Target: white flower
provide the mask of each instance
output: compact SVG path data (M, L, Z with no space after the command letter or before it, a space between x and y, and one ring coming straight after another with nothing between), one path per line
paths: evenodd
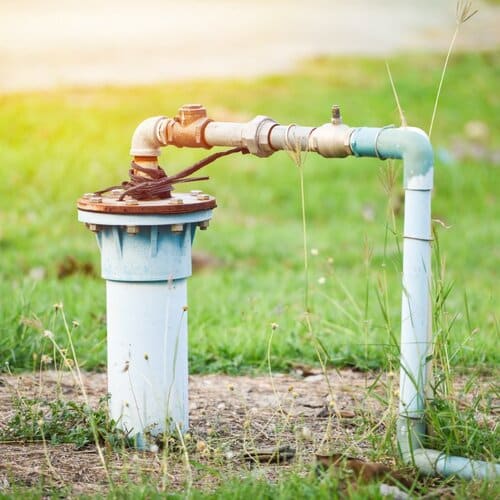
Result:
M46 338L48 338L52 340L54 339L54 333L49 330L44 330L43 335Z

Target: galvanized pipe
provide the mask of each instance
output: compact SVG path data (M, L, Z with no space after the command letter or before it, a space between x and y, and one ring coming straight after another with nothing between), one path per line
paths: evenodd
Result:
M245 123L225 122L210 122L206 127L204 136L207 143L213 146L226 146L235 147L243 145L243 132L245 127Z

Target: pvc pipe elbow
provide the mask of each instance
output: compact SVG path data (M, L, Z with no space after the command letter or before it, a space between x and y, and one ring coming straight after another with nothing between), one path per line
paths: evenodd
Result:
M169 119L163 116L157 116L155 117L147 118L137 126L132 137L130 153L131 156L154 157L160 156L161 152L160 147L166 146L165 131Z
M433 186L433 149L427 134L421 129L414 127L397 128L397 132L391 135L391 129L382 129L377 142L377 149L383 151L392 142L393 146L399 147L402 153L402 157L404 161L404 184L406 189L419 190L432 190Z
M405 127L397 128L391 126L382 128L361 127L354 130L350 137L350 144L352 152L355 156L365 156L386 159L391 158L404 160L404 185L406 189L419 190L432 190L433 184L433 150L429 139L425 132L415 127Z

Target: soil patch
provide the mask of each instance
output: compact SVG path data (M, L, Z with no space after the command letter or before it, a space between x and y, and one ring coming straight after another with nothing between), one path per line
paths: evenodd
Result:
M3 442L0 446L0 491L9 491L13 485L32 486L43 484L50 488L67 488L72 494L104 492L108 487L108 474L117 482L138 481L146 476L169 490L181 488L189 479L195 487L212 489L230 475L258 474L273 479L294 466L299 472L309 470L316 452L346 454L361 458L381 460L380 445L385 434L391 443L393 417L396 409L397 378L391 373L362 373L347 369L329 372L327 377L314 370L300 367L292 374L278 374L257 376L197 375L190 377L190 432L185 438L186 448L140 452L128 449L116 451L104 445L105 469L94 445L79 450L72 444L54 445L37 442ZM82 402L81 391L69 373L48 371L37 374L6 375L0 376L0 428L4 427L15 412L13 402L22 398L63 399ZM99 399L106 394L106 375L101 373L84 373L84 381L91 404L97 406ZM287 447L295 451L293 460L282 463L258 463L255 452ZM477 385L475 391L481 391L492 381L485 377ZM386 453L385 462L391 463L390 453ZM186 464L184 451L188 453L190 465ZM383 402L392 399L390 405Z

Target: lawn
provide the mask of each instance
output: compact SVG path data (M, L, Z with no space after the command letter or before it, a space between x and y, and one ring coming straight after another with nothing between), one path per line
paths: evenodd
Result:
M39 332L50 327L62 336L62 328L51 324L53 304L63 302L69 319L80 322L74 342L85 369L105 369L105 283L99 278L99 255L93 236L76 219L75 201L80 195L125 180L127 173L129 140L136 125L145 117L157 114L174 115L181 103L202 102L214 119L244 120L263 113L282 123L317 125L328 122L331 104L340 103L345 122L352 126L380 126L400 122L383 60L319 58L302 64L291 74L240 81L206 81L125 88L78 88L1 96L0 141L4 173L0 191L0 297L0 359L14 370L32 369L34 358L50 348ZM305 284L298 168L283 151L265 160L249 156L221 160L206 169L212 179L198 186L216 196L219 204L209 231L198 234L194 251L209 254L216 265L194 275L189 284L190 318L190 360L192 372L258 370L264 365L271 322L281 326L272 343L272 367L283 370L296 361L315 364L317 357L303 321ZM325 159L309 154L304 167L309 263L309 294L314 333L326 349L330 365L352 365L362 369L384 367L397 351L390 334L398 337L400 307L401 175L399 165L367 159ZM457 354L452 361L461 368L480 365L488 369L498 363L498 275L500 231L498 149L498 53L454 56L447 77L433 135L436 153L436 188L433 211L445 281L453 287L447 303L448 316L455 318L450 341ZM443 58L409 55L391 61L391 68L405 115L410 124L427 130ZM160 161L167 171L173 172L208 154L204 150L165 149ZM466 123L480 120L483 135L468 137Z

